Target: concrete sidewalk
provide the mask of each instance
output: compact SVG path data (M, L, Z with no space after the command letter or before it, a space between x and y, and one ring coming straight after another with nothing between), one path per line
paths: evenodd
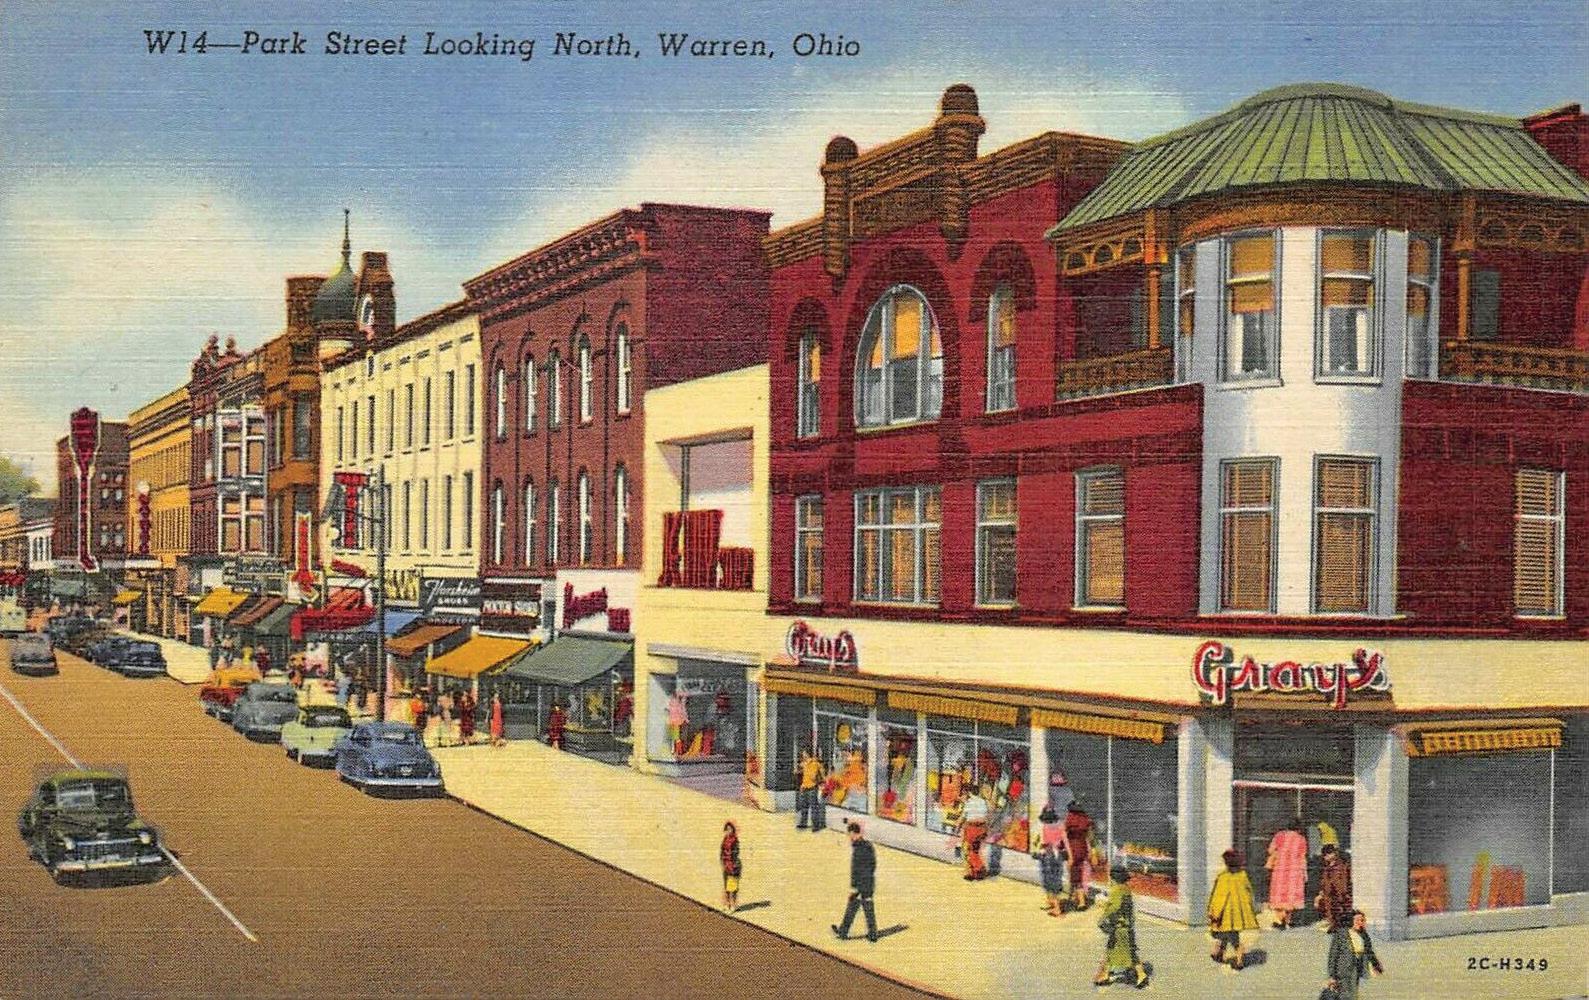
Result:
M211 672L207 652L203 649L178 640L160 636L118 629L118 634L157 644L160 648L167 665L167 674L181 683L189 685L203 684Z
M721 887L717 851L724 820L734 819L741 834L744 873L736 918L934 994L1005 999L1095 996L1091 980L1103 951L1096 909L1054 918L1043 914L1041 890L1029 884L999 879L966 883L957 867L879 847L876 905L882 941L836 940L828 927L841 917L848 890L848 842L837 832L796 831L792 815L767 813L620 767L592 762L530 741L501 746L435 749L451 796L541 836L710 907L720 907ZM1376 945L1388 974L1364 984L1364 998L1578 997L1585 992L1586 961L1583 928L1556 928ZM1237 975L1209 961L1207 934L1144 916L1137 923L1141 955L1154 969L1147 993L1177 997L1314 998L1323 986L1327 938L1312 929L1262 933L1249 969ZM1467 972L1468 956L1548 958L1548 972ZM651 947L673 948L675 942L636 942L637 955ZM1124 995L1135 991L1122 985L1109 988Z

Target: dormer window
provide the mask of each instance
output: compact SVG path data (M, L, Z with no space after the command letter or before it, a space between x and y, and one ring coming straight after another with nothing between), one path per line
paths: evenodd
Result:
M943 376L943 353L938 327L926 297L914 287L902 285L890 289L870 311L859 345L856 374L856 421L861 427L882 427L938 418L941 409Z

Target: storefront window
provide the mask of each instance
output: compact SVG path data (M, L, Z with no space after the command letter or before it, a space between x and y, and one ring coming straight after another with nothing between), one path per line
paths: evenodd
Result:
M880 743L883 751L882 758L876 762L876 786L879 791L878 816L911 826L916 822L916 773L918 728L915 713L880 708L879 713Z
M1578 845L1589 844L1589 716L1580 715L1568 719L1560 750L1555 752L1554 775L1554 843L1552 884L1551 891L1555 894L1589 892L1589 854Z
M937 832L954 833L959 829L964 802L974 790L979 791L990 806L988 843L1023 851L1029 850L1029 750L1027 737L1017 728L937 716L927 716L928 796L927 827Z
M1178 749L1173 738L1162 744L1053 729L1045 731L1051 781L1047 801L1063 819L1073 801L1090 817L1097 842L1106 846L1110 864L1124 864L1130 873L1129 886L1137 893L1169 901L1178 900L1177 842L1178 838ZM1053 781L1062 775L1065 782L1055 785Z
M869 812L868 768L867 770L869 717L839 703L817 701L814 716L818 756L829 774L821 789L823 799L827 804L862 813Z
M664 718L666 741L664 756L670 755L676 759L740 759L745 751L745 685L742 668L723 668L695 661L681 662L677 675L653 674L653 697L659 689L662 697L658 710Z
M1492 754L1421 757L1410 760L1408 807L1409 912L1414 913L1493 909L1549 903L1551 892L1551 751L1523 751Z

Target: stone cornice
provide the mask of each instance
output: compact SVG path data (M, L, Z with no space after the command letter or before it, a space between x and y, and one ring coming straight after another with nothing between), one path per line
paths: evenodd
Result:
M640 210L625 209L590 224L464 283L471 305L478 310L483 324L502 319L573 291L588 284L607 279L634 268L655 264L658 258L648 245L654 231L654 218L644 206Z

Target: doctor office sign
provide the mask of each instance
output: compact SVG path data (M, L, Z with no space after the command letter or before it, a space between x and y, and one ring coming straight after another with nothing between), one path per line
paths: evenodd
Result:
M1211 639L1199 645L1192 662L1192 679L1203 697L1216 706L1225 705L1232 693L1318 694L1326 697L1334 709L1344 708L1352 692L1389 692L1390 683L1382 652L1361 648L1355 649L1349 660L1329 663L1292 660L1261 662L1250 655L1237 658L1233 648Z

